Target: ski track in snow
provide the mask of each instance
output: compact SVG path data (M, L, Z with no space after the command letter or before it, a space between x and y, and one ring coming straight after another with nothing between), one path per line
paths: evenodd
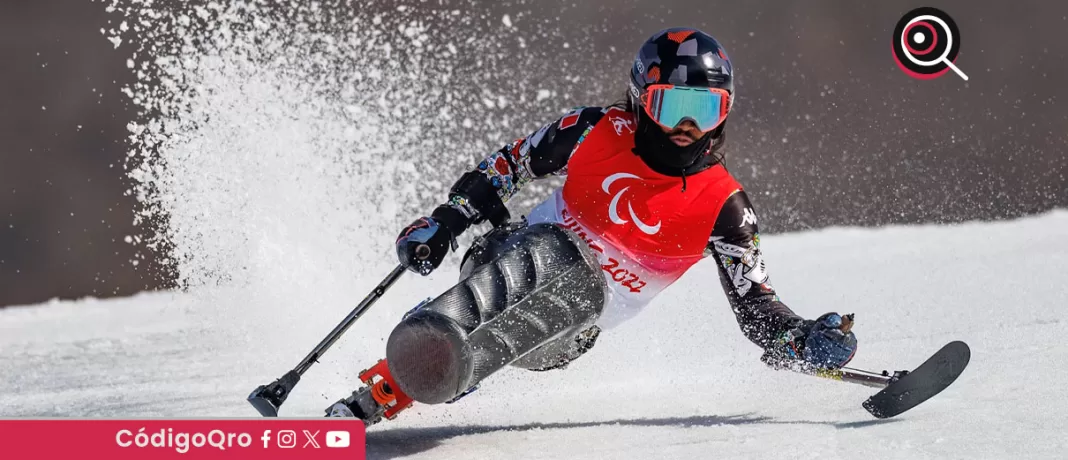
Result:
M892 420L874 420L859 405L874 389L766 369L758 360L759 351L739 333L709 260L699 264L636 319L604 335L593 350L566 370L537 374L510 368L486 381L480 390L453 405L417 406L368 430L369 458L479 459L484 458L790 458L967 459L1064 458L1068 403L1061 387L1068 355L1062 332L1068 316L1068 210L1014 221L868 229L842 228L765 237L763 243L773 282L789 306L809 317L831 310L856 311L860 351L851 366L876 370L914 367L945 343L957 339L968 342L973 352L971 365L953 386L926 403ZM256 416L244 398L255 386L274 379L299 360L386 272L389 263L380 263L358 273L348 294L309 306L273 304L239 288L144 294L124 299L65 302L0 310L0 416L132 417L137 416ZM283 416L319 416L324 407L353 389L356 374L382 354L389 327L418 300L447 288L457 272L455 260L427 280L408 273L306 376L283 408Z

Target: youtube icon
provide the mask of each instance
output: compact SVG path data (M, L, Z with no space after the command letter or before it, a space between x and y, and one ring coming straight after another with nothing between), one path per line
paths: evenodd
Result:
M326 435L326 446L332 448L347 448L350 444L350 435L348 431L329 431Z

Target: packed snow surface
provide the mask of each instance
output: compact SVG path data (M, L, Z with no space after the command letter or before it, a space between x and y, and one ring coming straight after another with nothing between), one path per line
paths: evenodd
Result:
M479 458L807 458L952 459L1064 458L1068 403L1062 387L1068 354L1062 329L1068 320L1068 212L1060 211L1010 222L866 229L840 228L765 237L764 244L774 283L787 303L809 317L831 309L856 313L860 350L853 366L872 370L912 368L949 340L964 340L972 346L972 363L957 382L942 394L896 419L875 420L859 406L873 389L767 369L758 361L759 351L741 336L719 287L712 261L700 263L634 321L605 335L591 352L565 370L537 374L512 368L488 379L480 390L453 405L414 406L395 420L371 427L368 434L370 458L474 459ZM275 287L291 304L264 302L262 296L233 287L204 292L145 294L126 299L65 302L0 310L0 416L256 416L244 398L254 386L270 381L294 364L385 274L389 264L378 263L337 278L349 293L322 300L323 294L285 286ZM284 416L313 416L353 388L356 374L381 356L390 325L420 299L447 288L457 271L453 262L426 280L408 273L303 380L282 410ZM300 297L320 299L302 304Z

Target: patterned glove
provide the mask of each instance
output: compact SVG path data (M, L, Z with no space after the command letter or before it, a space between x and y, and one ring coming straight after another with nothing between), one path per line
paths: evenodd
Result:
M424 217L417 220L405 228L401 233L396 242L396 248L400 264L424 276L428 275L439 266L447 254L453 238L449 230L442 226L432 218Z
M846 365L853 357L857 348L857 340L851 329L854 322L854 314L843 315L834 312L825 314L814 320L806 320L799 327L785 331L773 346L769 347L762 358L763 362L775 368L788 368L799 364L822 369L837 369Z

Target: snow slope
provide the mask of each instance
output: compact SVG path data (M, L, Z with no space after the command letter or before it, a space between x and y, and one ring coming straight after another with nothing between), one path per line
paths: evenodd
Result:
M454 405L416 406L394 421L371 427L368 441L371 458L479 459L484 458L787 458L792 459L1065 458L1068 399L1061 386L1068 373L1068 347L1063 338L1068 315L1068 210L1009 222L868 229L838 228L764 238L772 280L788 304L809 317L830 310L855 311L861 348L854 366L876 370L913 367L947 341L962 339L973 347L972 365L948 391L896 419L874 421L859 405L872 389L765 369L758 361L758 350L739 334L709 261L699 264L634 321L603 336L594 350L563 372L533 373L510 369L489 379L481 390ZM336 293L304 292L313 301L302 305L271 303L271 297L297 294L280 285L271 296L234 286L183 293L145 294L121 300L65 302L0 310L0 416L255 416L243 398L257 385L277 377L302 357L389 268L382 263L361 270ZM283 409L287 416L318 416L326 405L351 390L356 373L379 356L390 325L417 300L446 288L456 271L454 263L427 280L408 274L305 378Z

